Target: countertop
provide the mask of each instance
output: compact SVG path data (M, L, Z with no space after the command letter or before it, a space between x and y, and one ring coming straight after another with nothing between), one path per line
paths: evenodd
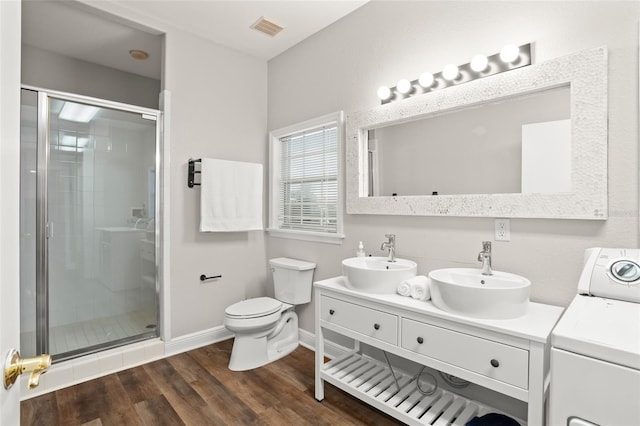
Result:
M481 328L537 342L546 343L552 330L565 309L557 306L530 302L528 312L523 316L511 319L494 320L473 318L451 313L435 307L431 301L422 301L396 294L373 294L352 290L346 287L343 276L314 282L315 287L332 291L354 297L391 306L395 308L407 310L418 314L422 314L458 323Z

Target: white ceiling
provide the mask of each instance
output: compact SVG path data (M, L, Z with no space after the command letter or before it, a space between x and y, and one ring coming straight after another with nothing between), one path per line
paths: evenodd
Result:
M110 0L122 7L160 22L256 57L269 60L318 31L326 27L365 4L369 0L288 0L282 1L260 0L238 0L232 1L208 0ZM133 28L115 20L107 20L104 13L97 14L85 5L72 1L48 0L23 0L23 43L64 55L156 79L160 78L162 42L161 37ZM273 38L249 28L262 15L285 28ZM147 61L134 61L127 52L132 49L146 50L151 55Z

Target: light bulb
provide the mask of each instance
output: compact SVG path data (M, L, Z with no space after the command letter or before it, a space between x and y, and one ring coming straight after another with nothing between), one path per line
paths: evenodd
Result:
M470 66L472 70L476 72L480 72L484 71L487 67L488 63L488 59L485 55L479 54L473 57L470 63Z
M455 80L458 76L459 74L459 69L456 65L452 64L449 64L444 67L442 74L445 79L449 81Z
M424 88L428 88L432 86L434 82L434 77L432 73L428 72L423 72L419 77L419 84Z
M391 91L389 87L385 86L380 86L377 91L377 95L381 100L385 100L389 99L391 95Z
M500 58L503 62L507 63L511 63L515 61L519 58L519 47L514 44L509 44L504 46L500 53Z
M410 82L406 79L402 79L397 82L396 89L402 94L406 94L410 92L412 87Z

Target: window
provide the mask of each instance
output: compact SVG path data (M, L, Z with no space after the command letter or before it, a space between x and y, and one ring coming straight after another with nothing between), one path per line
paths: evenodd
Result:
M270 222L269 231L272 236L340 244L344 237L342 233L342 195L341 161L340 154L342 150L343 118L342 112L338 112L274 131L270 133Z

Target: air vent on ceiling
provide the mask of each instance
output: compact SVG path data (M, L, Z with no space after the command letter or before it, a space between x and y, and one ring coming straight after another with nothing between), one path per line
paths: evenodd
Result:
M255 23L250 26L250 28L254 29L272 37L276 35L283 30L283 27L266 18L263 16L258 19Z

